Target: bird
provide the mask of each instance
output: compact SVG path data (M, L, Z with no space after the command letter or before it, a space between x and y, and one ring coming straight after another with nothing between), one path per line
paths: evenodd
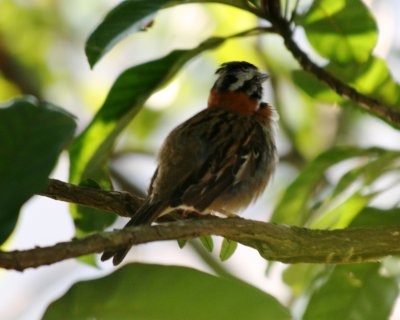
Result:
M262 85L269 75L258 70L257 66L245 61L224 62L216 71L217 78L209 93L207 108L196 114L172 130L163 143L157 158L158 165L152 178L144 204L135 212L124 228L142 225L149 225L160 217L178 209L199 214L221 213L229 216L245 208L258 198L266 187L275 169L277 162L277 151L274 135L275 111L268 103L262 101L263 89ZM112 259L114 265L120 264L130 249L128 247L102 253L101 261Z

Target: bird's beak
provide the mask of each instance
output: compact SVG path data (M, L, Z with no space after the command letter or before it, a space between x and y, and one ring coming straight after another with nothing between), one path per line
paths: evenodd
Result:
M264 73L260 72L259 74L259 78L261 82L263 82L269 78L271 76L267 73Z

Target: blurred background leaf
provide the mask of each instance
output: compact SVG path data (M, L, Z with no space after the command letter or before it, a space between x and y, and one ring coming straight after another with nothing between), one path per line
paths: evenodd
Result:
M395 279L383 276L379 273L380 264L366 264L356 265L350 265L336 266L333 271L328 280L312 294L309 304L303 317L304 320L324 319L328 320L332 319L388 319L390 313L394 302L398 294L398 286Z
M315 50L323 56L331 60L339 63L360 62L364 62L370 57L372 50L376 45L378 32L376 24L367 7L359 0L338 0L334 2L327 0L317 0L312 3L310 9L297 21L304 27L308 40Z
M372 227L383 226L400 225L400 209L398 208L389 209L385 209L373 207L365 207L359 214L352 222L350 226L355 228L360 227Z
M16 224L21 206L33 195L46 186L49 174L54 167L62 150L72 139L76 127L75 118L64 110L46 102L40 102L31 96L11 100L0 107L0 203L1 207L0 214L0 244L4 242L12 232Z
M167 0L157 0L153 1L139 0L131 0L122 2L107 14L103 21L99 24L87 40L85 50L90 66L93 67L114 45L128 34L132 32L144 31L153 24L154 14L166 4L171 1Z
M109 12L104 19L96 28L88 38L85 49L90 66L93 67L111 48L128 34L133 32L144 31L154 23L154 17L157 12L164 7L170 7L175 5L200 2L205 3L209 2L226 4L247 10L253 8L248 5L247 1L241 0L187 0L183 1L169 0L157 0L153 1L141 0L130 0L123 1Z
M363 156L365 161L371 158L376 158L387 152L384 149L374 148L363 149L351 147L343 147L339 148L335 148L321 154L307 165L293 182L289 185L284 194L276 206L271 220L277 223L284 223L298 225L306 225L310 218L316 213L316 209L321 206L323 198L324 205L326 205L325 210L321 210L325 215L329 210L326 209L340 193L336 187L335 191L328 180L327 173L330 168L344 161L352 158L356 159L361 157L361 164ZM327 195L332 191L334 196L333 199ZM360 177L363 173L361 170L357 172ZM336 216L342 210L338 210L334 215ZM351 216L351 211L344 213ZM343 182L339 186L344 189ZM397 153L396 158L400 157Z
M273 297L245 283L235 279L223 279L192 269L183 267L137 264L130 264L107 276L96 280L87 281L75 284L64 296L50 305L45 314L43 319L58 319L62 318L77 319L85 319L94 317L98 319L159 319L204 319L211 316L217 319L269 319L274 320L291 319L290 313ZM104 295L105 289L108 294Z

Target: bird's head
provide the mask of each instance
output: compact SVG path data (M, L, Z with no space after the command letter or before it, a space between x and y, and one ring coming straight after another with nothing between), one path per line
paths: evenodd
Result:
M220 68L217 69L216 73L218 77L213 86L210 93L208 104L210 108L216 107L220 108L231 109L244 114L250 114L256 111L259 107L263 92L262 83L268 78L268 74L260 72L255 66L247 62L241 61L239 62L235 61L222 64Z

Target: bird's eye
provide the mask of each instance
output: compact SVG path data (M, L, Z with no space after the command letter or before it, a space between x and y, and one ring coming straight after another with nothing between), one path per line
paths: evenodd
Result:
M227 88L228 87L232 84L236 83L238 79L235 75L230 74L226 75L223 79L223 83L222 86Z

